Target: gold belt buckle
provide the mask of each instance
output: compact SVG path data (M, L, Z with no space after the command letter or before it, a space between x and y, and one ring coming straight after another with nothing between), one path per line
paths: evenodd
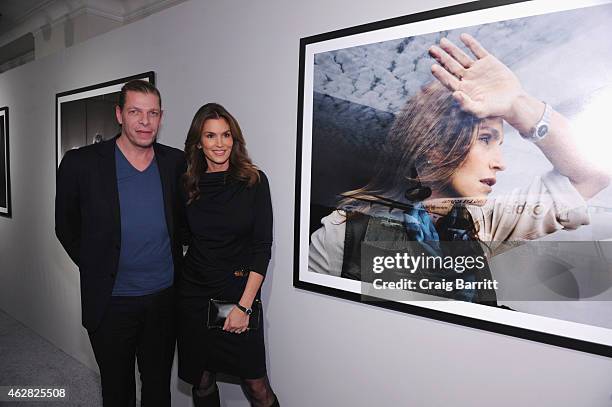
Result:
M244 277L248 276L250 272L246 270L242 269L240 269L235 271L234 272L234 276L237 277Z

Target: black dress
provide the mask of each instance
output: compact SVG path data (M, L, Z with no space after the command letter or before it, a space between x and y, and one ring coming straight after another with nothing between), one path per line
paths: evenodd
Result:
M242 295L248 278L235 271L246 270L265 275L271 255L272 233L272 212L268 182L264 173L259 171L260 181L249 188L245 182L235 179L227 172L206 173L200 178L200 198L187 206L187 218L192 237L185 261L185 267L178 283L178 335L179 377L185 381L194 384L199 383L203 371L221 372L247 379L261 378L266 374L263 318L258 329L238 334L207 328L208 303L210 298L238 302Z

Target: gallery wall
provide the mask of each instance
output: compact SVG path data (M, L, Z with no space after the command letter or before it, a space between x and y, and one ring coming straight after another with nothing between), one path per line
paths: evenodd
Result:
M163 97L164 116L160 142L181 148L193 114L203 103L214 101L224 104L240 120L252 158L269 175L275 219L273 257L264 290L269 375L283 406L449 406L611 406L612 359L601 357L399 313L299 290L293 288L293 225L299 38L346 27L454 4L453 0L387 1L384 8L365 0L308 1L267 0L254 2L192 0L0 75L0 106L10 106L10 146L13 219L0 218L0 308L91 368L96 368L85 329L81 327L78 272L55 238L53 213L55 186L55 93L153 70ZM222 385L226 406L248 406L237 385ZM173 379L174 406L190 406L188 388Z

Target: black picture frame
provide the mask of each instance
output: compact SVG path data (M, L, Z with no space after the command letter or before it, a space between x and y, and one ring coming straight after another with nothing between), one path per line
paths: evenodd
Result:
M308 270L309 239L320 218L329 212L330 208L312 203L313 190L321 185L315 181L323 179L317 172L315 160L324 156L314 154L313 128L317 125L314 110L324 111L329 104L340 105L346 101L326 94L321 98L314 94L316 75L314 65L315 55L327 52L353 49L357 47L382 43L403 38L414 38L427 34L451 32L468 27L478 27L497 23L502 24L511 19L524 18L555 18L555 14L611 5L579 0L570 2L561 8L556 7L546 11L551 4L536 0L484 0L418 13L314 35L300 39L300 49L298 83L294 240L294 267L293 284L296 288L357 302L364 302L379 307L534 341L608 357L612 357L612 329L567 321L503 309L497 309L484 312L456 312L448 306L433 307L426 303L415 303L387 300L368 301L358 289L346 289L341 283L331 282L330 276L316 276ZM334 161L339 174L352 153L341 155L323 157L327 161ZM368 110L367 114L376 116L376 120L389 126L393 118L380 111L372 112ZM368 123L360 123L360 131L384 132L385 129L369 127ZM325 175L325 183L334 184L336 173L328 171ZM405 28L419 33L402 37L397 34ZM371 163L374 156L357 156L362 162ZM339 108L334 113L336 118L343 115L348 109ZM439 29L421 28L427 22ZM336 139L331 139L328 143L336 148ZM565 329L571 324L571 334ZM360 179L351 186L359 185ZM344 117L356 118L349 114Z
M10 156L9 151L10 147L9 142L9 108L6 106L0 108L0 216L8 218L12 218L11 197L10 162Z
M121 87L128 81L138 79L147 81L155 85L155 72L149 71L138 74L59 93L56 94L56 111L55 138L56 152L55 156L56 168L58 168L65 151L113 137L119 132L119 126L116 122L114 108Z

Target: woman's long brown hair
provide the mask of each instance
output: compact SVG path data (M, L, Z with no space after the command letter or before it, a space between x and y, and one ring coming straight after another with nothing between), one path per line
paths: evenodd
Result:
M371 201L382 198L404 203L419 202L429 197L432 189L442 190L448 187L451 177L465 160L474 140L480 120L474 116L461 110L449 91L436 81L429 84L408 101L393 123L376 164L375 175L368 184L361 188L343 193L344 198L339 206L367 213Z
M260 181L258 170L249 157L243 135L237 120L222 106L216 103L209 103L202 106L196 113L192 121L185 143L185 152L187 163L187 170L183 177L183 182L187 198L188 205L199 198L200 194L199 183L200 177L207 171L207 163L204 154L199 147L204 123L209 119L223 119L228 123L233 142L229 160L229 175L236 179L245 181L249 187Z

